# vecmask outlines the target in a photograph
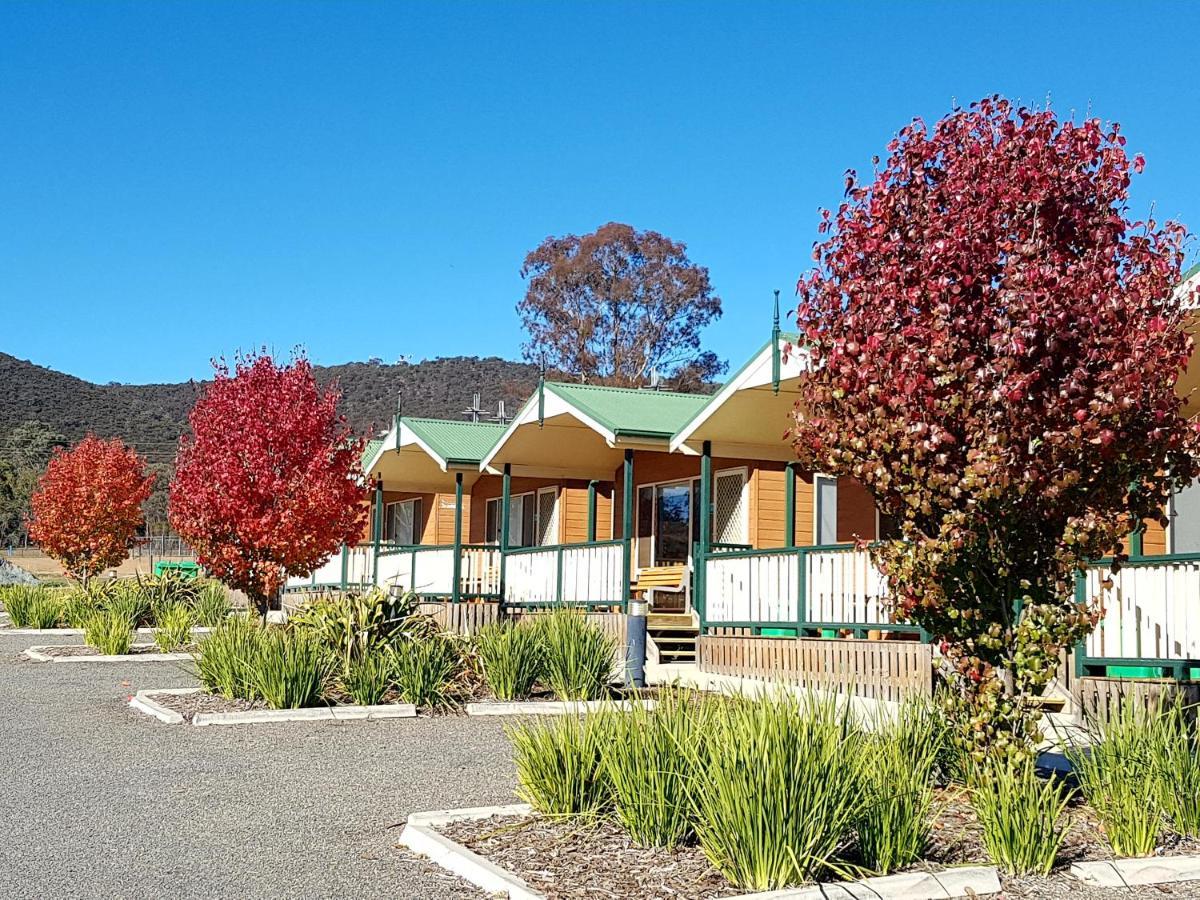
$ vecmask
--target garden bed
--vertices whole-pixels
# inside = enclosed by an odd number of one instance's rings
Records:
[[[636,847],[618,823],[604,816],[583,824],[579,819],[548,818],[524,812],[462,819],[432,826],[436,832],[525,882],[531,890],[552,900],[582,900],[595,897],[642,897],[657,900],[701,900],[748,895],[727,882],[696,846],[673,850]],[[1168,888],[1142,885],[1118,890],[1085,884],[1069,872],[1071,861],[1111,858],[1094,821],[1085,816],[1075,824],[1058,868],[1048,877],[1003,878],[1004,897],[1044,900],[1061,897],[1124,898],[1200,897],[1200,884],[1177,883]],[[911,871],[937,875],[959,873],[964,865],[990,867],[978,836],[979,828],[968,807],[947,796],[948,810],[935,821],[929,861]],[[1179,842],[1166,849],[1171,853],[1200,852],[1195,841]],[[878,886],[862,895],[873,895]]]
[[[163,652],[155,644],[143,643],[130,646],[129,653],[116,655],[103,654],[100,650],[88,645],[43,645],[30,647],[21,654],[27,659],[39,663],[92,662],[110,663],[131,661],[144,662],[174,662],[192,660],[191,654],[186,652]]]
[[[196,726],[254,724],[274,722],[315,721],[396,718],[411,718],[416,716],[416,708],[408,704],[396,703],[370,706],[338,705],[292,709],[272,709],[261,701],[253,701],[210,694],[199,688],[141,690],[129,701],[132,708],[168,724],[190,724]]]

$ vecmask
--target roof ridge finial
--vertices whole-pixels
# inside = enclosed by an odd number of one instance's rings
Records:
[[[540,358],[540,370],[538,384],[538,418],[539,428],[544,428],[544,422],[545,394],[546,358],[543,352]]]
[[[394,414],[395,446],[395,450],[399,452],[401,445],[402,407],[403,395],[403,391],[398,391],[397,395],[396,410]]]

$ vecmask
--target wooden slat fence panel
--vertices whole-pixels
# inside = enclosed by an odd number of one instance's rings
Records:
[[[720,633],[700,636],[698,643],[699,669],[704,672],[780,682],[882,700],[897,702],[909,696],[930,696],[933,684],[933,659],[931,646],[909,641],[887,641],[796,639],[727,634],[735,629],[717,629]]]
[[[1193,706],[1200,702],[1200,683],[1181,683],[1170,680],[1146,679],[1135,680],[1086,676],[1079,679],[1074,686],[1075,697],[1083,714],[1093,716],[1102,722],[1107,722],[1126,698],[1146,709],[1152,709],[1162,702],[1172,702],[1175,695],[1182,695],[1185,706]]]

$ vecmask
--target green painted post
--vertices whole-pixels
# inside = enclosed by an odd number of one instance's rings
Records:
[[[790,462],[785,465],[785,514],[784,535],[786,547],[795,547],[796,476],[796,463]]]
[[[588,484],[588,514],[587,541],[590,543],[596,541],[597,499],[597,490],[598,482],[595,480],[590,480]]]
[[[452,597],[452,603],[457,603],[461,600],[462,530],[463,480],[463,472],[456,472],[455,479],[455,503],[453,576]]]
[[[377,478],[375,492],[375,517],[373,533],[373,557],[372,580],[377,586],[378,582],[378,563],[383,531],[383,500],[384,496],[382,478]]]
[[[1074,597],[1076,604],[1081,606],[1087,603],[1087,578],[1086,569],[1076,570]],[[1077,679],[1084,675],[1084,665],[1086,653],[1086,642],[1082,640],[1075,645],[1075,674]]]
[[[341,553],[341,589],[343,592],[347,589],[348,575],[348,547],[343,543]]]
[[[503,607],[506,595],[506,560],[509,548],[510,532],[509,528],[511,497],[511,464],[505,463],[503,468],[500,534],[500,581],[499,586],[501,607]]]
[[[699,525],[699,550],[695,573],[695,605],[700,619],[704,620],[706,609],[706,564],[712,541],[711,531],[712,523],[712,462],[711,441],[703,441],[700,465],[700,508],[696,514],[700,516]]]
[[[634,451],[627,448],[624,452],[623,475],[623,498],[622,521],[623,553],[623,609],[628,612],[632,580],[632,547],[634,488]]]
[[[1144,556],[1144,529],[1140,527],[1129,534],[1130,558],[1140,558]]]
[[[797,599],[797,637],[802,637],[808,619],[807,614],[807,562],[808,550],[802,547],[796,554],[798,562],[797,583],[798,590]]]
[[[779,293],[777,289],[774,293],[774,302],[773,325],[771,334],[772,346],[772,387],[775,394],[779,393],[781,378],[781,355],[779,345],[781,333],[780,328]]]
[[[564,558],[564,546],[558,546],[556,553],[556,604],[561,605],[563,601],[563,580]]]

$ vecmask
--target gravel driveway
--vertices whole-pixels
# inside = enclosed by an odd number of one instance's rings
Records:
[[[457,718],[201,728],[163,725],[128,709],[127,699],[138,688],[192,686],[195,681],[181,664],[34,664],[17,658],[30,643],[71,643],[71,639],[32,639],[0,633],[0,898],[140,897],[331,897],[476,898],[482,894],[395,848],[396,826],[412,811],[511,802],[513,778],[507,743],[498,720]]]

